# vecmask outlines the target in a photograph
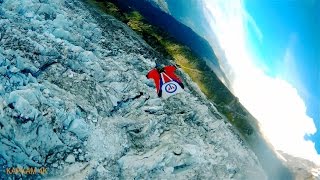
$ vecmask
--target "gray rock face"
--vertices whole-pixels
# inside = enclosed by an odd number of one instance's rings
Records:
[[[170,11],[167,3],[166,0],[147,0],[152,3],[153,3],[154,6],[158,7],[163,11],[169,14],[170,14]]]
[[[278,151],[279,154],[285,159],[284,163],[290,168],[293,174],[295,179],[299,180],[306,179],[310,179],[319,180],[320,178],[320,167],[314,163],[310,161],[300,158],[292,156],[281,151]]]
[[[87,178],[110,179],[266,179],[265,174],[252,151],[242,142],[229,123],[224,120],[210,103],[204,99],[203,95],[183,72],[184,81],[189,84],[185,92],[164,100],[157,97],[153,83],[144,76],[155,64],[155,60],[160,58],[145,42],[126,26],[109,16],[99,14],[81,1],[73,0],[44,0],[40,1],[28,0],[4,0],[0,5],[0,174],[6,179],[14,177],[30,177],[22,174],[9,175],[5,173],[7,167],[47,167],[47,174],[32,175],[32,179],[42,178],[53,179],[83,179]]]

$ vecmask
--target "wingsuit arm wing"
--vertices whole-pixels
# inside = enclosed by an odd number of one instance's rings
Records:
[[[153,79],[156,87],[157,92],[159,97],[162,95],[160,94],[159,96],[159,93],[161,93],[160,80],[160,75],[156,69],[154,69],[152,70],[145,76],[149,79]]]

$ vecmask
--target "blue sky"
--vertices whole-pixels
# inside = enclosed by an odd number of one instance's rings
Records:
[[[255,28],[248,24],[248,35],[251,49],[258,58],[255,63],[263,67],[265,72],[271,76],[279,76],[291,83],[297,89],[299,94],[305,102],[307,107],[307,114],[314,119],[317,128],[320,129],[320,106],[319,102],[320,98],[320,22],[320,1],[271,1],[262,0],[258,1],[245,1],[245,6],[247,11],[254,20],[263,35],[263,40],[259,39],[255,32]],[[319,129],[315,135],[310,138],[315,142],[318,153],[320,152],[320,132]]]

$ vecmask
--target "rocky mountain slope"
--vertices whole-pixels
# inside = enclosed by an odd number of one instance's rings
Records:
[[[298,157],[294,157],[281,151],[279,152],[284,159],[285,164],[289,167],[295,176],[295,179],[298,180],[319,180],[320,178],[320,167],[314,163],[304,159]]]
[[[165,100],[157,97],[152,81],[146,79],[145,74],[159,61],[166,62],[138,36],[125,25],[110,16],[100,14],[83,2],[76,0],[0,0],[0,157],[0,174],[2,179],[14,179],[19,177],[31,179],[83,179],[87,178],[104,179],[198,179],[266,179],[266,176],[254,154],[239,137],[230,124],[226,122],[184,73],[180,72],[187,86],[185,92]],[[19,173],[10,174],[6,171],[11,167],[25,168],[30,167],[47,167],[47,173],[30,175]]]

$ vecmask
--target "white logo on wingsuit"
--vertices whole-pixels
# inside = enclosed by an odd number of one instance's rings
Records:
[[[183,90],[178,83],[173,80],[169,76],[164,73],[161,73],[162,82],[165,82],[163,76],[166,76],[170,81],[166,83],[164,83],[161,87],[161,89],[163,93],[162,92],[162,97],[165,99],[173,95],[178,93],[183,92]]]
[[[169,93],[174,93],[177,89],[177,85],[173,83],[167,83],[165,86],[165,91]]]

